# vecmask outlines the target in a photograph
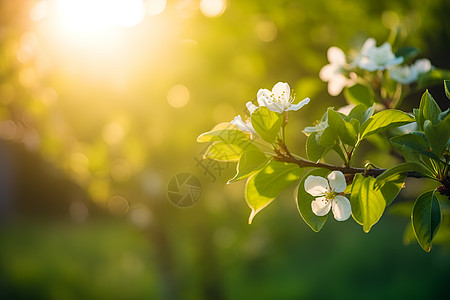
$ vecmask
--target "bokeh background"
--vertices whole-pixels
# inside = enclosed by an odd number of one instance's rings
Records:
[[[389,210],[367,235],[352,219],[342,224],[330,219],[320,234],[312,232],[298,214],[292,189],[283,193],[248,226],[249,209],[244,200],[244,183],[224,184],[233,176],[235,165],[201,160],[205,145],[196,143],[196,137],[220,122],[229,121],[237,114],[245,114],[245,102],[256,99],[258,88],[270,88],[278,81],[288,82],[295,91],[297,99],[311,98],[310,104],[290,117],[288,140],[292,149],[303,155],[305,139],[300,130],[318,120],[328,106],[340,107],[346,104],[344,97],[330,97],[318,76],[320,68],[327,63],[326,51],[332,44],[346,50],[359,47],[367,37],[375,37],[380,44],[395,35],[398,44],[415,46],[437,67],[450,69],[450,2],[446,0],[381,0],[375,1],[341,0],[257,1],[215,0],[45,0],[1,0],[0,9],[0,299],[381,299],[429,299],[447,295],[450,276],[449,235],[443,235],[429,255],[403,236],[409,219],[395,216]],[[188,172],[201,181],[202,196],[194,206],[184,209],[173,205],[167,198],[168,183],[176,174]],[[410,204],[430,182],[410,180],[400,200]],[[387,168],[398,161],[381,151],[361,151],[366,159]],[[429,89],[444,110],[449,106],[440,84]],[[418,107],[421,91],[404,100],[402,109]]]

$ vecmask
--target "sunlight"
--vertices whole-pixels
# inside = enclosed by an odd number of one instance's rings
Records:
[[[84,35],[89,34],[102,33],[118,26],[125,27],[131,27],[140,23],[143,19],[145,11],[142,0],[114,0],[110,1],[106,0],[56,0],[55,8],[61,25],[70,32]]]

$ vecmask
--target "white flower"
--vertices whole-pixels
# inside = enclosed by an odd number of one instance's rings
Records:
[[[328,83],[328,93],[333,96],[339,95],[343,88],[352,84],[353,82],[352,80],[343,75],[343,71],[344,71],[350,68],[346,61],[345,55],[343,51],[337,47],[332,47],[328,48],[327,54],[328,60],[330,64],[324,66],[320,71],[319,76],[321,80]]]
[[[238,115],[229,123],[235,125],[242,131],[252,133],[256,133],[251,123],[250,119],[249,119],[244,122],[241,117],[242,116]]]
[[[313,124],[316,126],[307,127],[302,131],[307,135],[308,135],[314,132],[318,132],[317,133],[315,137],[317,143],[319,143],[321,135],[322,135],[325,130],[325,129],[329,127],[327,122],[326,120],[324,121],[317,121]]]
[[[304,185],[306,192],[317,198],[311,203],[312,212],[318,216],[323,216],[329,213],[330,209],[331,209],[336,220],[341,221],[347,220],[351,214],[351,207],[350,202],[346,197],[341,195],[344,191],[347,185],[346,184],[345,177],[343,173],[339,171],[333,171],[328,175],[326,179],[322,177],[312,175],[307,178]]]
[[[309,103],[310,99],[306,98],[297,104],[292,104],[295,98],[290,96],[290,88],[288,84],[283,82],[279,82],[273,87],[272,91],[265,89],[260,89],[257,94],[257,101],[260,107],[265,106],[270,110],[274,112],[281,113],[284,111],[295,111],[301,108],[308,103]]]
[[[410,84],[418,80],[419,75],[423,73],[429,72],[432,68],[431,62],[427,59],[418,59],[413,65],[409,66],[395,66],[389,69],[389,73],[391,78],[396,81],[402,84]]]
[[[390,43],[385,43],[379,47],[376,47],[376,41],[372,38],[367,39],[362,48],[359,55],[355,61],[355,64],[361,68],[369,71],[384,70],[389,67],[403,63],[403,57],[397,57],[393,54]]]

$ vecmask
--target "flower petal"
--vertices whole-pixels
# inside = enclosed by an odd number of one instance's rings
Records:
[[[426,59],[420,59],[415,62],[412,67],[413,68],[419,73],[424,73],[429,72],[432,68],[432,66],[430,60]]]
[[[340,94],[343,89],[347,84],[348,81],[346,77],[342,75],[338,75],[333,78],[333,79],[329,81],[328,86],[328,93],[333,96],[336,96]]]
[[[333,46],[329,48],[327,52],[327,56],[330,63],[339,65],[341,66],[346,64],[346,60],[344,52],[339,48],[334,46]]]
[[[305,98],[305,99],[301,101],[297,104],[294,104],[289,107],[286,109],[284,110],[289,111],[296,111],[303,107],[305,105],[309,103],[310,101],[310,99],[309,98]]]
[[[331,205],[331,201],[327,200],[326,197],[320,197],[311,202],[311,206],[313,213],[317,215],[318,216],[322,216],[326,215],[330,211]]]
[[[335,192],[340,193],[344,191],[347,185],[346,182],[344,174],[340,171],[333,171],[327,176],[330,186]]]
[[[332,202],[332,211],[334,216],[336,220],[340,221],[344,221],[348,219],[350,217],[351,213],[351,206],[350,202],[346,197],[339,195],[337,195],[335,199]]]
[[[328,182],[325,178],[318,176],[311,175],[305,180],[304,187],[306,192],[315,197],[320,196],[324,196],[327,191],[328,193],[329,187]]]
[[[319,71],[319,76],[321,80],[327,82],[333,79],[336,75],[337,74],[339,74],[339,66],[338,66],[334,64],[328,64],[321,68],[320,73]]]
[[[260,89],[257,94],[257,101],[260,107],[262,106],[266,106],[271,103],[272,103],[272,98],[271,96],[272,92],[266,89]]]
[[[255,105],[250,101],[246,103],[246,106],[250,113],[251,115],[258,107]]]
[[[279,98],[280,97],[284,99],[288,100],[290,96],[290,88],[288,83],[282,82],[277,82],[279,83],[275,84],[272,90],[272,94],[273,93],[275,98]]]
[[[368,50],[376,46],[376,40],[373,38],[368,38],[364,43],[360,51],[361,54],[363,55],[367,55]]]
[[[303,130],[304,133],[309,134],[315,132],[319,131],[317,130],[319,129],[315,126],[311,126],[309,127],[305,127]]]
[[[267,106],[268,109],[274,112],[281,113],[283,112],[284,108],[282,104],[277,102],[272,102],[274,103],[269,103]]]
[[[250,122],[244,122],[239,114],[238,116],[234,116],[236,117],[229,123],[235,125],[240,129],[240,130],[245,132],[256,133],[256,132]]]

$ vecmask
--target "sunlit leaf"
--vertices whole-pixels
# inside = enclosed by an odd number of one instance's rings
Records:
[[[286,188],[298,180],[303,172],[303,170],[296,165],[275,161],[271,161],[265,168],[250,177],[246,183],[245,192],[245,196],[247,204],[252,209],[249,219],[249,224],[251,224],[255,215],[268,205]]]
[[[208,158],[214,160],[227,162],[230,161],[238,161],[242,155],[246,151],[258,151],[259,149],[253,144],[248,140],[241,140],[231,144],[223,142],[216,142],[210,145],[204,155],[204,158]]]
[[[369,135],[387,130],[398,127],[402,125],[408,124],[414,121],[414,118],[407,114],[399,110],[389,109],[390,110],[385,110],[378,113],[371,117],[362,125],[361,130],[361,137],[363,138]]]
[[[270,158],[266,157],[264,153],[260,151],[256,151],[252,150],[253,151],[247,151],[241,156],[239,161],[237,165],[237,172],[235,176],[227,182],[228,184],[249,177],[262,169],[269,162]]]
[[[232,143],[238,140],[244,140],[249,139],[249,135],[239,130],[235,125],[225,122],[217,125],[210,131],[202,134],[197,138],[197,142],[201,142],[202,143],[206,142],[221,141],[227,143]]]
[[[378,222],[382,215],[386,206],[386,202],[380,190],[375,190],[374,185],[376,179],[372,177],[365,177],[360,174],[356,174],[352,184],[352,189],[350,199],[352,210],[352,215],[356,222],[363,226],[364,232],[368,233],[373,225]]]
[[[254,111],[251,117],[251,122],[256,132],[260,135],[262,139],[272,144],[276,139],[279,133],[281,126],[283,122],[283,118],[281,114],[274,112],[270,110],[266,107],[261,107]]]

